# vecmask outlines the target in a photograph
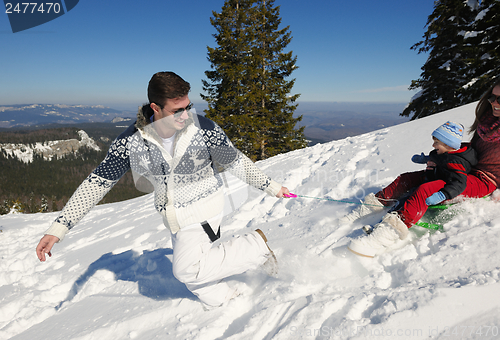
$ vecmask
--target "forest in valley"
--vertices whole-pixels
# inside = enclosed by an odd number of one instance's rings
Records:
[[[57,140],[78,139],[78,131],[84,128],[87,133],[95,140],[101,149],[101,151],[83,147],[74,153],[70,153],[58,159],[46,160],[39,154],[34,153],[32,162],[26,163],[8,154],[3,149],[0,153],[0,214],[6,214],[12,212],[31,213],[57,211],[61,210],[78,186],[95,168],[105,157],[110,143],[125,128],[103,123],[92,124],[90,123],[83,126],[33,130],[4,131],[0,132],[0,144],[9,143],[23,144],[29,146],[37,142],[44,142]],[[133,181],[132,174],[128,171],[102,200],[100,204],[121,201],[137,197],[143,194],[135,188]]]

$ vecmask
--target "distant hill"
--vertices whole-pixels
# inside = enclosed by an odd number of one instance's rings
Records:
[[[115,119],[120,118],[131,118],[135,117],[135,112],[127,111],[121,111],[102,106],[69,105],[51,104],[23,104],[21,105],[0,106],[0,128],[25,127],[36,125],[55,124],[73,124],[93,122],[110,122]]]
[[[305,126],[304,133],[307,139],[311,141],[310,145],[343,139],[347,137],[354,136],[391,126],[403,123],[409,120],[407,117],[402,117],[398,114],[404,109],[405,104],[399,103],[351,103],[329,102],[304,102],[299,104],[296,115],[302,115],[303,119],[298,126]]]
[[[300,102],[295,115],[302,115],[303,119],[298,126],[305,126],[305,136],[310,141],[310,145],[327,142],[361,134],[406,122],[408,118],[399,116],[406,104],[402,103],[357,103],[335,102]],[[130,125],[135,118],[136,112],[116,110],[108,107],[100,106],[44,104],[0,106],[0,132],[15,129],[28,129],[53,128],[67,126],[77,126],[87,132],[92,137],[99,139],[103,129],[112,129],[115,137],[122,131],[112,128],[117,127],[123,128]],[[93,136],[84,124],[99,122],[103,124],[100,132]],[[206,103],[196,103],[197,112],[203,116]],[[92,130],[100,125],[94,125],[89,127]]]
[[[301,126],[305,126],[304,134],[308,139],[312,139],[321,142],[326,142],[343,139],[347,137],[354,136],[402,123],[408,121],[408,117],[394,117],[377,115],[363,114],[350,111],[345,111],[326,114],[319,113],[315,116],[305,115],[300,123]]]
[[[38,129],[34,127],[25,130],[7,129],[0,130],[0,214],[9,213],[13,209],[24,212],[35,212],[56,211],[61,209],[78,186],[105,157],[109,146],[113,139],[125,129],[117,124],[129,126],[131,122],[113,123],[93,123],[77,124],[78,128],[65,125],[56,128],[46,129]],[[131,173],[127,172],[122,178],[104,198],[100,203],[110,203],[129,199],[143,195],[135,187]]]
[[[77,138],[53,140],[50,141],[46,140],[33,143],[0,143],[0,149],[9,157],[14,157],[26,163],[31,163],[36,156],[40,156],[45,160],[49,160],[62,158],[70,154],[78,154],[78,151],[82,148],[87,148],[96,151],[101,151],[101,147],[91,138],[88,135],[84,130],[77,131],[78,136]]]

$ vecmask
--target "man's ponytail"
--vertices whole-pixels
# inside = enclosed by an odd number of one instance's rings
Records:
[[[154,113],[153,109],[152,109],[150,104],[144,104],[142,107],[142,112],[144,116],[147,120],[149,122],[154,114]]]

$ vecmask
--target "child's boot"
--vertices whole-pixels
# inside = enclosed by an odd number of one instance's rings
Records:
[[[383,211],[384,206],[373,193],[369,193],[364,199],[361,205],[340,219],[340,223],[349,223],[354,221],[362,217],[373,213]]]

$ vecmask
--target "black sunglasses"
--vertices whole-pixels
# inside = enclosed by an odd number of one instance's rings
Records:
[[[500,100],[499,102],[500,96],[497,96],[493,94],[491,94],[489,98],[488,99],[488,100],[491,104],[495,102],[495,101],[499,104],[500,104]]]
[[[188,111],[192,109],[193,105],[193,103],[189,103],[185,108],[181,108],[173,112],[174,117],[177,118],[181,116],[184,112],[184,111]]]

